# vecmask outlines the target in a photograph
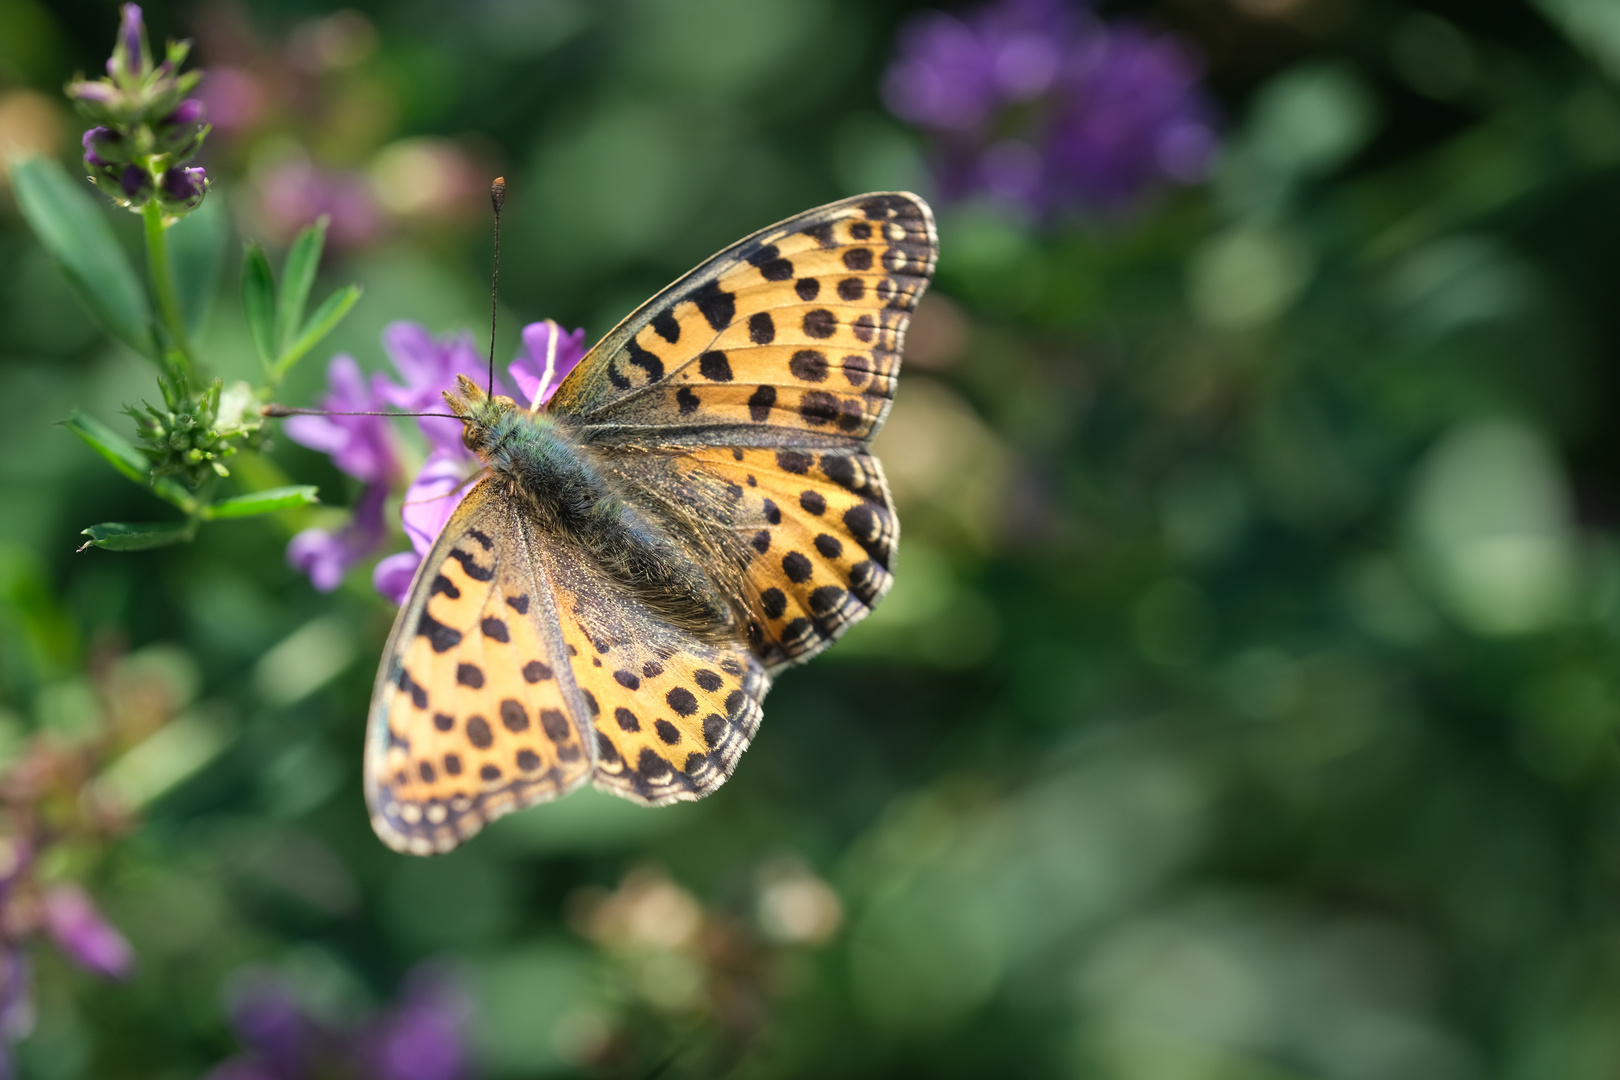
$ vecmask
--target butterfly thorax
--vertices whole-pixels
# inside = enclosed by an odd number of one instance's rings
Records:
[[[543,411],[522,410],[510,397],[487,395],[463,376],[458,381],[458,392],[444,394],[452,411],[464,421],[463,441],[548,528],[566,534],[593,555],[618,583],[673,624],[708,636],[732,633],[736,616],[724,592],[686,555],[687,549],[672,539],[666,526],[635,508],[595,454],[573,437],[566,419]]]

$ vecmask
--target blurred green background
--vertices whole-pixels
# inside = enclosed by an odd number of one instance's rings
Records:
[[[894,594],[827,656],[778,680],[759,737],[729,784],[707,802],[648,812],[590,792],[506,819],[448,858],[394,856],[370,834],[358,780],[365,705],[391,611],[360,574],[333,596],[317,595],[282,555],[294,522],[217,523],[188,548],[74,555],[81,527],[162,510],[53,422],[79,406],[124,430],[120,406],[155,395],[148,366],[97,332],[0,191],[0,740],[14,757],[35,732],[68,742],[122,708],[118,687],[139,676],[170,717],[167,780],[137,826],[84,860],[89,888],[140,958],[132,981],[109,986],[36,949],[37,1024],[18,1047],[21,1076],[195,1078],[240,1049],[225,1004],[243,970],[278,972],[310,1012],[339,1027],[383,1006],[419,961],[436,960],[463,986],[478,1074],[490,1076],[1064,1076],[1132,1080],[1620,1077],[1620,422],[1620,303],[1620,17],[1612,0],[1163,0],[1103,7],[1178,33],[1200,50],[1222,114],[1224,153],[1209,185],[1152,197],[1133,212],[1042,226],[983,200],[937,206],[942,253],[936,287],[915,319],[895,411],[877,443],[906,526]],[[933,190],[923,138],[884,112],[878,85],[911,4],[848,0],[420,0],[346,8],[269,0],[146,6],[153,37],[186,36],[235,98],[207,146],[212,211],[276,251],[300,224],[306,187],[340,207],[318,294],[353,279],[368,290],[356,311],[280,396],[310,403],[334,351],[381,370],[380,328],[405,317],[445,333],[487,318],[487,178],[508,177],[500,354],[511,355],[522,322],[547,316],[597,337],[646,296],[729,240],[813,204],[870,189]],[[78,131],[59,87],[104,60],[118,19],[111,2],[0,0],[0,149],[39,148],[76,168]],[[251,374],[233,243],[203,350],[218,371]],[[357,490],[320,455],[278,438],[273,460],[341,508]],[[108,210],[134,253],[139,223]]]

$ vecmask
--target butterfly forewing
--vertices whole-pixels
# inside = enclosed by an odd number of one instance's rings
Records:
[[[533,526],[524,520],[521,502],[506,495],[507,481],[493,477],[480,482],[463,501],[424,562],[388,642],[372,701],[365,768],[367,797],[376,830],[392,847],[417,853],[449,850],[501,814],[566,794],[590,778],[594,739],[585,737],[567,665],[557,661],[563,646],[551,610],[552,594],[528,547]]]
[[[579,420],[582,439],[609,444],[634,440],[693,444],[859,446],[875,434],[892,400],[906,324],[935,267],[937,242],[931,213],[921,199],[905,193],[883,193],[832,203],[763,230],[720,253],[647,303],[599,343],[561,387],[550,408]]]

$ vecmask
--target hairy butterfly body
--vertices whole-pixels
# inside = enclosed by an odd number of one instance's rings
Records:
[[[364,785],[375,830],[390,847],[419,854],[447,851],[505,812],[561,796],[587,782],[647,806],[701,798],[728,779],[756,730],[773,671],[812,657],[868,613],[890,586],[898,523],[881,468],[867,450],[892,401],[906,323],[935,267],[937,243],[930,209],[914,194],[879,193],[828,204],[756,233],[715,256],[649,301],[596,344],[542,411],[528,411],[465,380],[446,399],[486,467],[421,566],[385,648],[368,719]]]

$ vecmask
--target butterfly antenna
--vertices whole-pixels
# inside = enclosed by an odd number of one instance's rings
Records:
[[[492,184],[490,193],[494,216],[494,247],[492,265],[491,304],[491,326],[489,346],[488,375],[488,395],[493,398],[493,376],[496,321],[498,309],[498,286],[500,215],[504,202],[506,187],[504,177],[497,177]]]
[[[422,417],[439,417],[462,420],[466,418],[451,413],[389,411],[338,411],[293,407],[270,402],[261,408],[260,415],[267,418],[280,418],[296,416],[373,416],[415,418]]]

